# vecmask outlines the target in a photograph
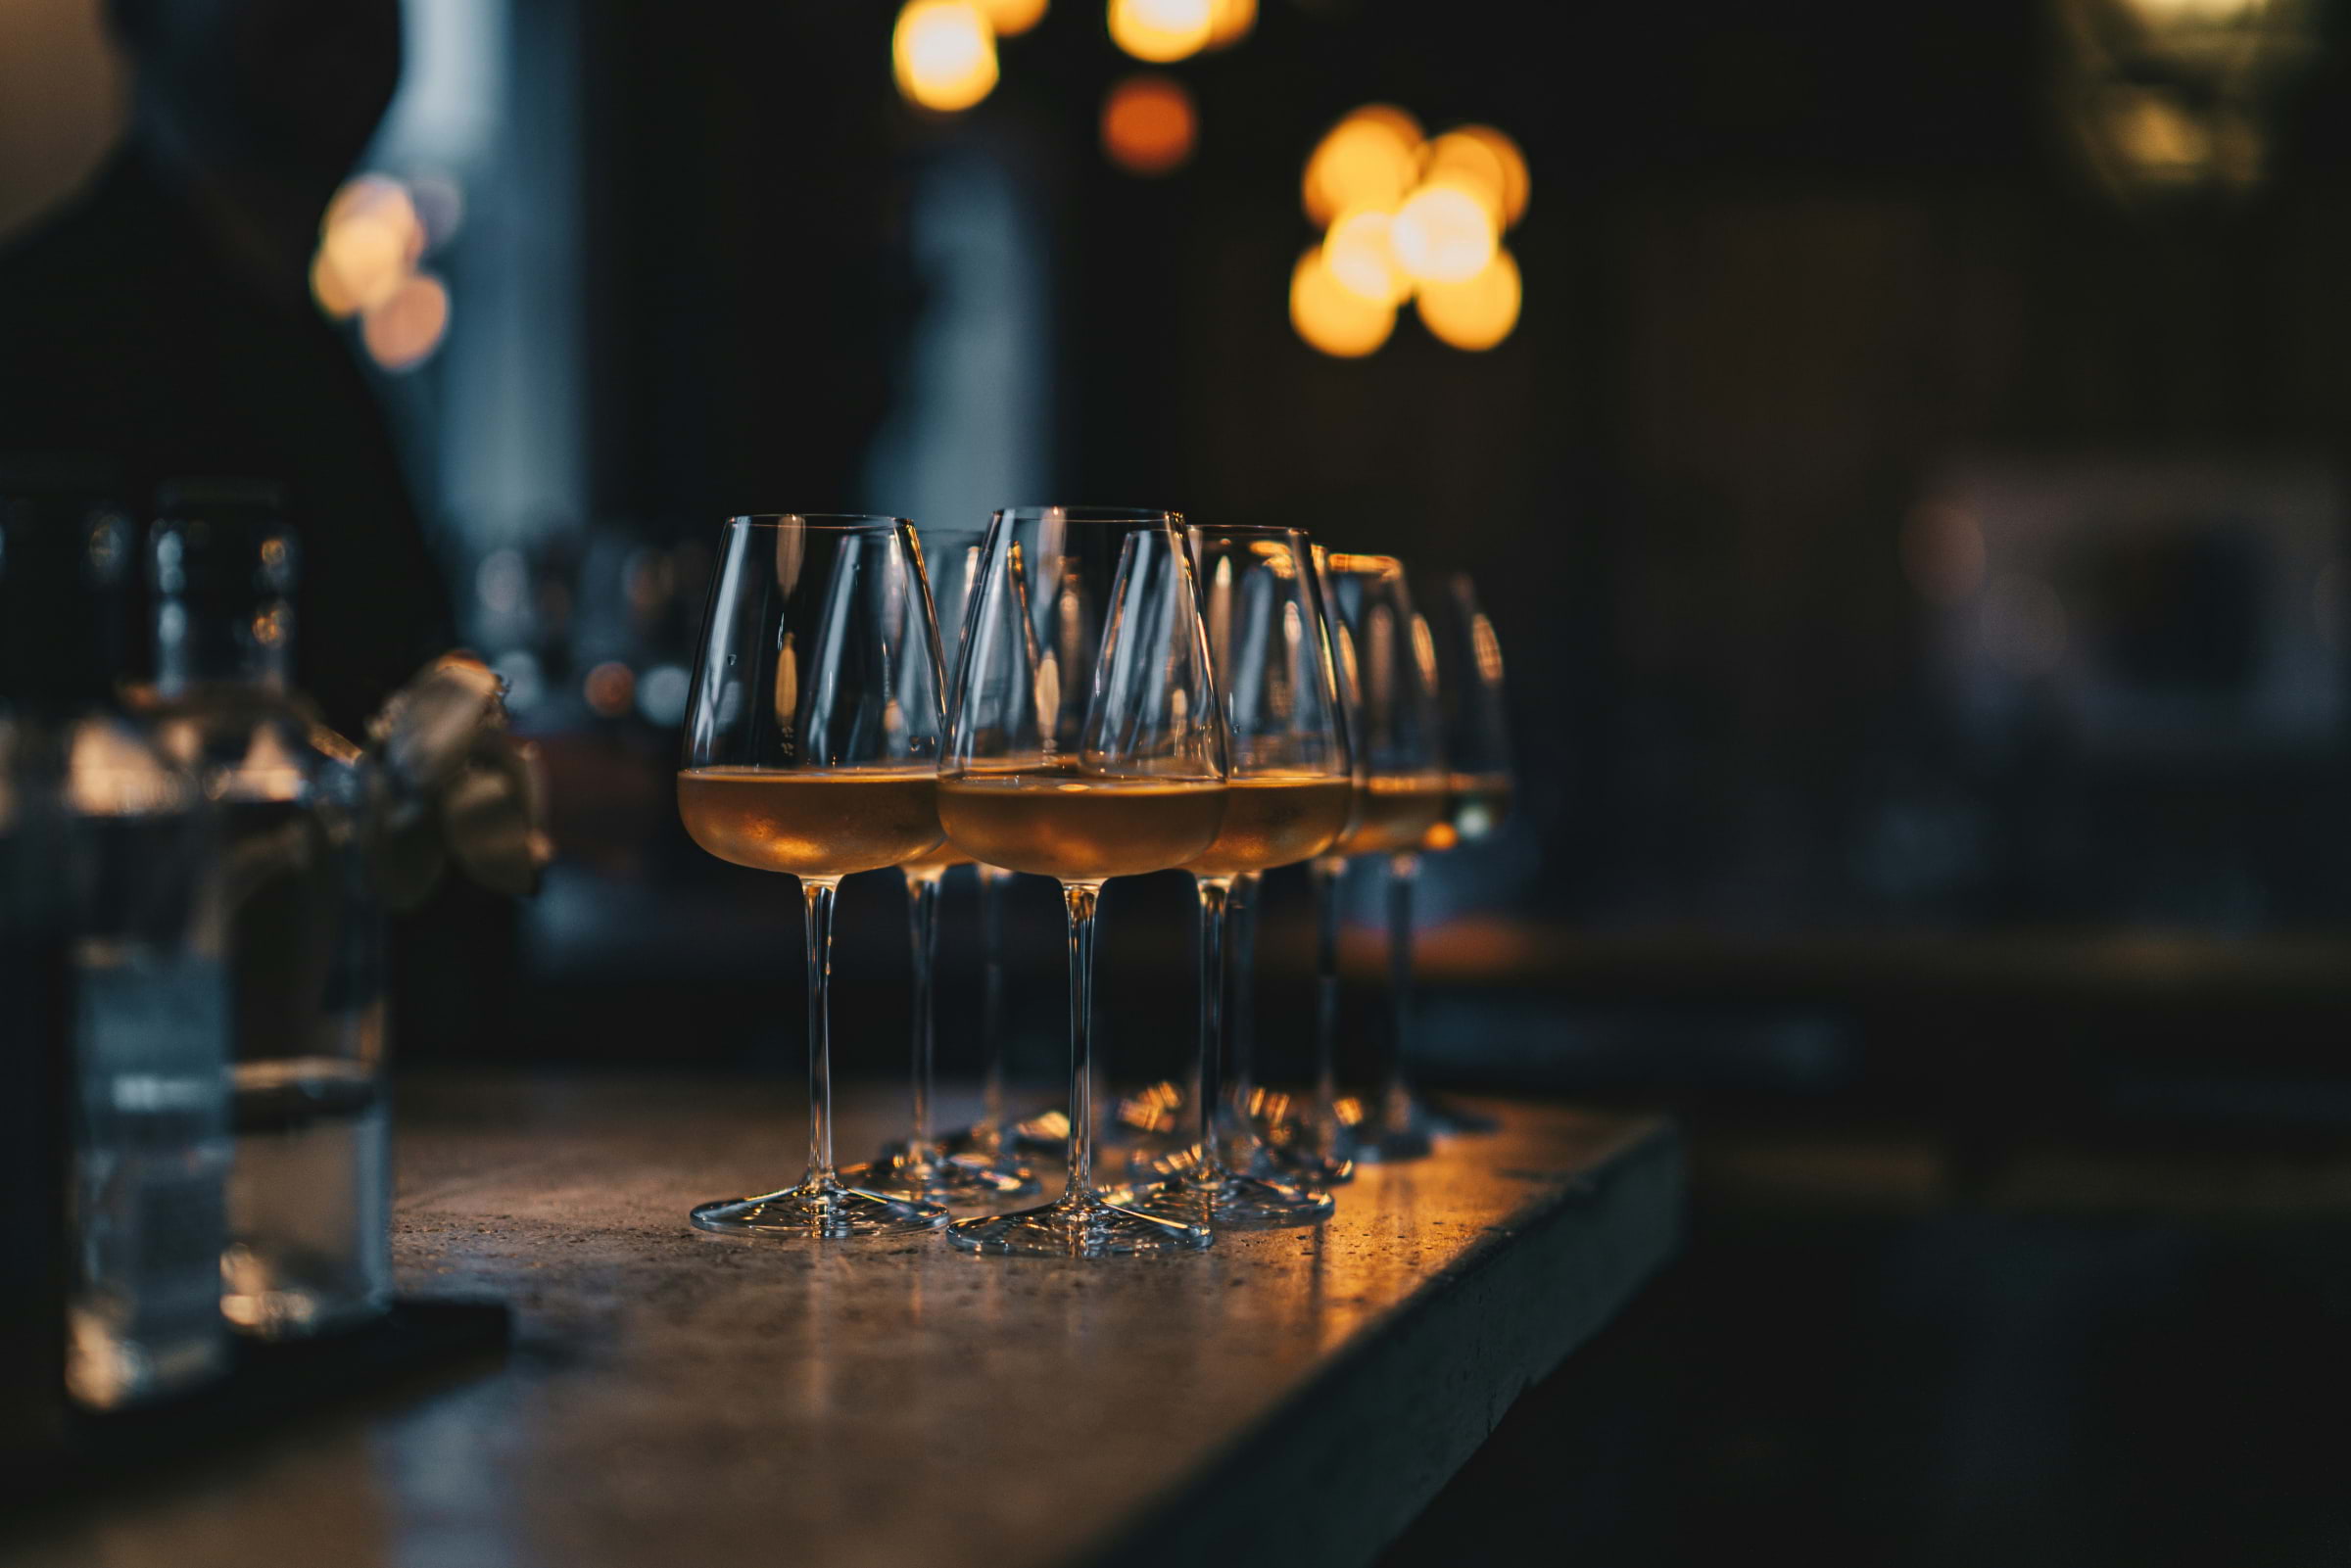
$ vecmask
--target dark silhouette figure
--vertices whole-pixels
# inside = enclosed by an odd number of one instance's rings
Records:
[[[450,641],[448,606],[380,410],[347,345],[309,300],[308,271],[323,209],[386,110],[402,66],[399,0],[112,0],[108,18],[135,71],[135,117],[131,134],[79,196],[0,254],[0,451],[65,452],[110,460],[129,479],[142,505],[160,478],[233,475],[280,482],[303,545],[296,677],[337,728],[354,732],[389,691]]]

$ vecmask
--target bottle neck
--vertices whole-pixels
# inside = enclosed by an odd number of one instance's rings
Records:
[[[232,686],[283,693],[290,682],[294,619],[291,604],[283,598],[263,597],[226,601],[194,595],[167,595],[158,606],[156,632],[158,689],[164,695],[172,697],[198,686]]]

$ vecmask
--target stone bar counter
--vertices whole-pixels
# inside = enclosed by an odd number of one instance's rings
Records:
[[[1089,1261],[973,1258],[934,1236],[906,1243],[761,1244],[703,1237],[685,1223],[694,1202],[797,1176],[802,1135],[792,1084],[723,1079],[437,1077],[403,1084],[396,1248],[406,1294],[504,1299],[516,1312],[515,1344],[504,1356],[67,1504],[14,1545],[23,1564],[421,1568],[732,1568],[736,1565],[1345,1564],[1366,1562],[1416,1513],[1526,1389],[1603,1325],[1674,1251],[1681,1204],[1681,1150],[1668,1122],[1489,1101],[1502,1132],[1446,1144],[1430,1161],[1365,1171],[1319,1229],[1223,1234],[1205,1255]],[[840,1119],[843,1153],[871,1149],[903,1116],[898,1096],[851,1094]]]

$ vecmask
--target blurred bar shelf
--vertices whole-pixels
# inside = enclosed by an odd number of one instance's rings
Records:
[[[396,1249],[404,1290],[505,1299],[518,1320],[509,1359],[481,1378],[327,1420],[55,1515],[26,1542],[28,1563],[296,1561],[586,1568],[936,1562],[1307,1565],[1366,1562],[1417,1513],[1523,1391],[1602,1327],[1677,1249],[1684,1176],[1679,1134],[1662,1118],[1490,1101],[1505,1130],[1358,1179],[1322,1229],[1223,1236],[1203,1256],[1089,1262],[971,1258],[936,1239],[835,1247],[749,1245],[692,1233],[689,1205],[760,1176],[796,1177],[800,1127],[789,1084],[719,1078],[439,1076],[403,1082]],[[840,1148],[860,1151],[902,1122],[902,1094],[865,1090],[844,1097]]]

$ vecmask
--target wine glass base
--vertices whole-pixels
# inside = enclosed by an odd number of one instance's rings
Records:
[[[689,1215],[695,1227],[715,1234],[740,1237],[819,1240],[910,1236],[936,1230],[949,1218],[947,1211],[938,1204],[834,1184],[806,1183],[798,1187],[759,1196],[714,1201],[696,1206]]]
[[[1335,1204],[1329,1193],[1251,1175],[1229,1173],[1221,1180],[1204,1186],[1179,1180],[1109,1195],[1113,1201],[1137,1212],[1172,1218],[1191,1218],[1213,1229],[1272,1229],[1316,1225],[1331,1216]]]
[[[1301,1142],[1261,1143],[1253,1150],[1246,1173],[1292,1185],[1322,1189],[1351,1182],[1356,1176],[1356,1163],[1351,1154],[1313,1147]]]
[[[954,1221],[946,1230],[948,1241],[959,1248],[983,1255],[1090,1259],[1197,1251],[1211,1245],[1212,1233],[1191,1218],[1151,1214],[1091,1199],[1075,1202],[1065,1198],[1053,1204],[1007,1214]]]
[[[878,1161],[842,1169],[840,1176],[850,1186],[893,1196],[905,1196],[949,1205],[982,1203],[1032,1195],[1040,1187],[1036,1177],[1023,1166],[1006,1167],[978,1155],[949,1156],[928,1161],[913,1160],[901,1152],[890,1152]]]

